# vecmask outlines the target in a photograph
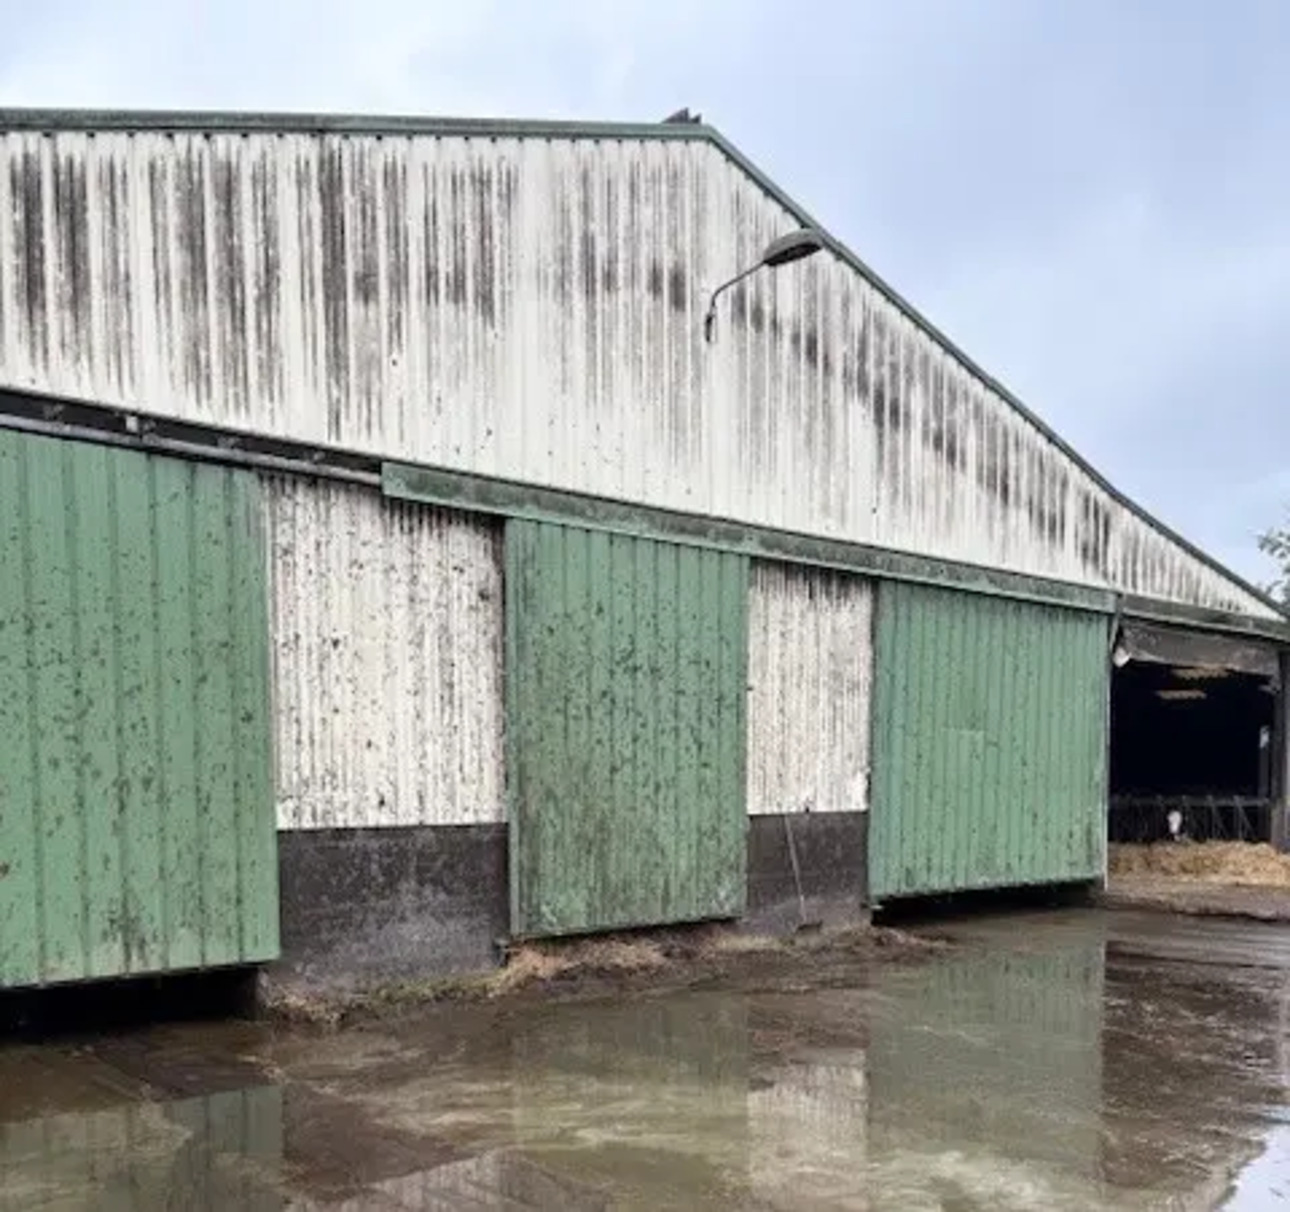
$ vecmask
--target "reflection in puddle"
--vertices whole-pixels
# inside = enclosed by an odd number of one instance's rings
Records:
[[[1224,966],[1194,922],[1177,935],[1126,917],[1067,913],[964,925],[957,947],[930,960],[856,972],[851,988],[665,995],[601,1003],[435,1010],[408,1021],[306,1039],[255,1028],[198,1026],[141,1032],[79,1049],[54,1045],[0,1049],[0,1209],[378,1209],[563,1208],[924,1209],[1213,1207],[1258,1208],[1290,1193],[1290,1128],[1276,1121],[1287,1074],[1282,1027],[1289,1001],[1284,969]]]
[[[1088,1208],[1091,1195],[1099,1204],[1107,1200],[1100,1179],[1104,943],[1096,936],[1054,943],[1041,951],[999,947],[948,956],[942,962],[912,970],[890,982],[889,1000],[876,1027],[870,1060],[875,1156],[886,1161],[884,1207]]]
[[[258,1210],[282,1206],[274,1188],[282,1170],[281,1091],[274,1086],[192,1098],[167,1104],[139,1103],[84,1113],[66,1113],[0,1125],[0,1209],[93,1209],[105,1212],[182,1207],[201,1207]]]

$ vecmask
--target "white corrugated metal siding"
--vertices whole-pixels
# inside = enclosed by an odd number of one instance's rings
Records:
[[[749,686],[747,766],[749,814],[862,811],[868,806],[869,734],[873,647],[871,582],[847,574],[767,563],[753,565],[749,607]]]
[[[847,263],[829,256],[755,277],[724,300],[715,347],[702,343],[700,319],[709,289],[757,257],[767,239],[795,225],[795,218],[713,142],[696,139],[159,132],[13,133],[0,136],[0,383],[312,442],[1056,578],[1200,606],[1275,618],[1271,608],[1108,494],[1079,465]]]
[[[502,664],[503,609],[499,535],[493,527],[444,511],[383,501],[375,491],[333,482],[274,478],[267,480],[279,827],[283,829],[492,822],[504,819]]]

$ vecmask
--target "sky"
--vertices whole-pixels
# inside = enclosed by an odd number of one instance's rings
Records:
[[[657,121],[682,105],[698,111],[863,259],[1131,497],[1242,574],[1266,582],[1272,573],[1256,549],[1257,532],[1290,517],[1290,2],[1280,0],[797,0],[792,4],[747,0],[167,0],[0,0],[0,105],[296,110]]]

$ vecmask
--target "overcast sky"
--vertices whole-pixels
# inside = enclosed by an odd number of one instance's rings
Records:
[[[1290,506],[1290,0],[795,0],[455,0],[113,0],[0,0],[0,105],[286,109],[657,120],[684,104],[696,108],[891,283],[1138,501],[1241,572],[1267,579],[1253,536]]]

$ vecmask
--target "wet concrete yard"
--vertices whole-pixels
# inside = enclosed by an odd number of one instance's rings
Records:
[[[595,1001],[455,1006],[332,1033],[299,1033],[249,1023],[188,1024],[0,1047],[0,1209],[231,1209],[736,1208],[755,1209],[1260,1208],[1290,1205],[1290,1049],[1290,927],[1071,909],[965,921],[950,929],[954,945],[930,957],[867,965],[817,986],[801,980]]]

